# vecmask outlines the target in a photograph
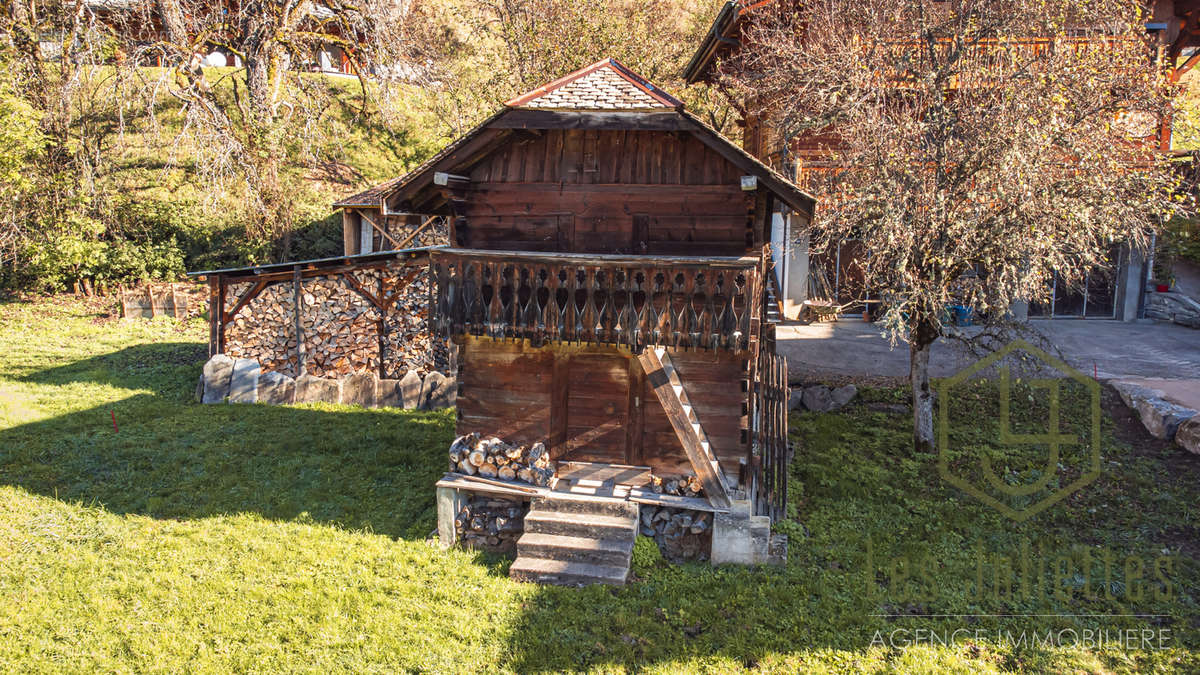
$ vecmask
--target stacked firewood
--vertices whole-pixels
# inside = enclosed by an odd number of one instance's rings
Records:
[[[300,296],[300,327],[306,354],[305,363],[309,375],[336,380],[357,373],[380,372],[380,311],[338,274],[302,280]],[[242,308],[225,329],[225,353],[231,357],[256,359],[265,372],[278,372],[294,377],[300,373],[296,337],[296,296],[291,280],[271,284]],[[429,276],[423,273],[398,292],[383,321],[383,370],[386,377],[398,379],[411,370],[423,377],[433,370],[446,371],[445,345],[432,339],[428,320]],[[356,281],[372,295],[411,275],[411,268],[399,266],[383,270],[359,270],[352,273]],[[226,295],[225,311],[232,311],[254,282],[231,284]]]
[[[317,377],[338,378],[358,372],[372,372],[378,369],[378,310],[337,276],[332,276],[304,282],[302,295],[301,331],[305,342],[308,373]],[[374,290],[377,273],[359,273],[355,276],[367,289]]]
[[[455,518],[455,527],[459,540],[466,546],[496,552],[515,552],[516,541],[523,532],[523,520],[528,510],[528,504],[522,501],[491,497],[474,497],[467,502]]]
[[[673,562],[692,560],[704,561],[708,559],[711,549],[712,514],[706,512],[647,505],[641,505],[640,510],[640,534],[654,538],[664,557]]]
[[[423,274],[400,291],[384,321],[385,355],[383,367],[386,375],[397,379],[409,370],[415,370],[422,376],[433,370],[444,372],[448,369],[436,359],[438,342],[432,339],[428,319],[429,280],[427,274]]]
[[[655,493],[688,497],[703,497],[703,486],[701,481],[697,476],[663,477],[651,475],[651,488]]]
[[[293,316],[294,298],[291,283],[269,285],[244,308],[236,316],[225,328],[225,353],[232,358],[256,359],[265,372],[281,372],[290,376],[296,375],[295,329]],[[238,301],[253,285],[253,283],[231,285],[226,295],[226,312],[231,311]]]
[[[539,442],[529,446],[517,446],[506,443],[497,438],[483,439],[477,432],[457,438],[449,448],[450,471],[483,478],[511,481],[518,480],[538,486],[548,486],[555,472],[550,464],[550,456],[544,444]]]

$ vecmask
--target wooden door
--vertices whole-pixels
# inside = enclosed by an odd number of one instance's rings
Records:
[[[619,353],[574,355],[570,357],[566,423],[567,430],[566,455],[561,458],[575,461],[628,464],[628,434],[630,402],[629,375],[629,357]]]

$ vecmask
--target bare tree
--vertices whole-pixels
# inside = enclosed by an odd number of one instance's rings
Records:
[[[1051,275],[1078,284],[1089,271],[1110,265],[1107,255],[1115,241],[1143,248],[1160,221],[1178,208],[1175,176],[1154,142],[1159,121],[1170,111],[1172,93],[1145,30],[1140,0],[876,0],[816,0],[804,3],[781,2],[758,8],[744,33],[740,53],[725,66],[728,83],[750,100],[789,143],[805,145],[822,159],[803,166],[821,199],[812,237],[816,251],[846,239],[858,239],[867,253],[863,265],[866,286],[884,294],[889,334],[910,344],[915,447],[931,451],[934,437],[929,371],[930,346],[945,332],[943,317],[948,304],[965,304],[993,325],[1005,322],[1014,301],[1045,299]]]
[[[443,6],[421,6],[417,11],[424,13],[428,22],[439,26],[437,70],[429,79],[430,86],[443,92],[435,103],[442,111],[442,118],[450,124],[452,135],[460,135],[496,108],[497,104],[601,59],[613,57],[660,86],[670,87],[688,103],[703,103],[715,113],[710,120],[723,127],[729,109],[723,100],[708,100],[705,87],[684,88],[679,76],[693,47],[705,29],[714,4],[711,0],[670,0],[654,3],[607,0],[463,0]]]
[[[210,2],[206,0],[148,0],[123,6],[112,2],[103,14],[118,42],[121,57],[137,65],[152,107],[161,103],[164,92],[182,103],[189,131],[195,135],[199,172],[215,184],[241,183],[248,200],[247,226],[252,238],[281,243],[276,255],[286,257],[295,215],[293,209],[295,186],[284,174],[288,164],[314,163],[313,153],[323,129],[322,116],[336,94],[320,76],[311,75],[321,51],[338,48],[358,76],[363,104],[379,90],[368,83],[367,76],[386,76],[405,60],[410,43],[407,34],[408,1],[368,0],[361,2],[294,0],[258,0]],[[218,51],[233,61],[231,69],[207,68],[206,56]]]

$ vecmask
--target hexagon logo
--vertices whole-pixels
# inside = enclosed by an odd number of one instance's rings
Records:
[[[1062,361],[1022,340],[1017,340],[937,385],[939,401],[938,436],[938,470],[943,479],[1015,521],[1022,522],[1043,511],[1098,478],[1101,470],[1100,435],[1100,383],[1079,372]],[[997,472],[989,453],[979,451],[975,463],[951,465],[953,450],[950,445],[950,411],[956,388],[962,392],[965,383],[992,366],[997,367],[999,377],[997,415],[999,430],[995,445],[1019,451],[1032,448],[1038,454],[1027,480],[1022,480],[1019,472],[1009,470],[1004,477]],[[1044,393],[1047,412],[1044,431],[1037,433],[1017,433],[1014,426],[1012,368],[1001,360],[1020,351],[1044,368],[1048,366],[1063,376],[1020,381],[1032,392]],[[1071,382],[1080,384],[1089,397],[1089,417],[1081,422],[1081,433],[1067,433],[1062,430],[1061,406],[1063,385]],[[1062,485],[1061,477],[1066,471],[1063,452],[1071,448],[1071,454],[1079,468],[1079,475]],[[1033,403],[1034,395],[1030,392],[1027,399]],[[973,474],[964,468],[975,469]]]

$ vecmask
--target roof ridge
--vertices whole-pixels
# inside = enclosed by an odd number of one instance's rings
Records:
[[[683,109],[684,104],[668,94],[663,90],[612,57],[607,57],[505,102],[506,107],[539,107],[530,104],[561,90],[569,90],[570,85],[598,72],[607,69],[633,88],[626,95],[631,98],[643,98],[642,101],[627,101],[620,107],[625,109],[646,108],[668,108],[678,110]],[[603,105],[593,99],[599,92],[586,90],[573,95],[580,100],[573,105],[567,106],[582,109],[594,107],[603,109],[615,106]]]

